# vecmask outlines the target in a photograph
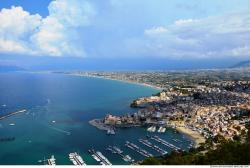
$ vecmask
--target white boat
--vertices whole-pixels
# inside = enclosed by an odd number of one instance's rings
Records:
[[[53,154],[50,159],[47,160],[48,165],[56,165],[55,160],[56,160]]]
[[[93,154],[92,157],[98,162],[100,162],[100,160],[97,156]]]
[[[152,128],[152,132],[155,132],[156,131],[156,127],[155,126]]]
[[[86,165],[86,164],[83,160],[82,158],[78,153],[74,152],[75,153],[71,153],[69,154],[69,158],[73,163],[75,165]]]

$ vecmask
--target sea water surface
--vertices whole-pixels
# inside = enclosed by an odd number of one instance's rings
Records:
[[[19,114],[0,120],[0,138],[15,137],[15,141],[5,142],[0,142],[0,165],[30,165],[43,164],[37,161],[49,158],[52,154],[55,156],[57,164],[65,165],[72,164],[68,158],[68,154],[72,152],[78,152],[88,164],[98,164],[91,156],[88,152],[88,149],[94,149],[101,152],[114,164],[122,165],[127,163],[122,160],[119,156],[111,153],[105,149],[110,145],[115,145],[121,148],[125,154],[129,154],[133,158],[137,160],[141,160],[145,158],[124,146],[127,139],[157,156],[157,152],[137,142],[139,138],[145,138],[148,133],[145,128],[136,128],[118,129],[115,135],[107,135],[105,131],[99,130],[88,123],[89,120],[96,118],[103,118],[106,114],[121,115],[137,111],[129,107],[130,102],[139,97],[152,95],[159,91],[149,87],[115,81],[102,79],[47,73],[9,72],[11,73],[0,73],[0,116],[24,109],[28,112]],[[164,134],[159,134],[160,137],[186,150],[190,139],[185,135],[175,133],[172,129],[168,129]],[[166,150],[170,152],[171,149],[151,141]],[[179,139],[183,143],[177,143],[172,139]]]

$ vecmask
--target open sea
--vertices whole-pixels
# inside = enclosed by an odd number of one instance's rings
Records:
[[[26,109],[27,112],[19,114],[0,120],[0,138],[15,137],[15,141],[4,142],[0,142],[0,165],[35,165],[44,164],[37,161],[49,158],[54,155],[56,159],[56,163],[60,165],[70,165],[72,164],[67,155],[72,152],[78,152],[83,158],[87,164],[94,165],[98,164],[88,152],[88,149],[94,149],[101,152],[110,160],[112,164],[121,165],[128,164],[117,155],[105,149],[110,145],[115,145],[119,147],[126,153],[136,160],[142,160],[144,157],[128,148],[124,145],[127,140],[136,144],[154,155],[160,154],[137,141],[140,137],[146,139],[146,135],[152,135],[156,134],[163,139],[185,150],[191,142],[189,137],[179,133],[175,133],[174,129],[169,129],[164,133],[148,133],[145,128],[125,128],[116,130],[116,135],[107,135],[105,131],[99,130],[88,123],[89,120],[96,118],[102,118],[107,114],[120,115],[134,112],[138,109],[133,109],[129,107],[130,103],[138,97],[149,96],[158,92],[158,91],[152,88],[128,83],[109,80],[85,77],[72,76],[60,74],[44,73],[12,72],[8,73],[0,73],[0,117],[19,110]],[[164,146],[153,140],[149,141],[170,152],[170,148]],[[178,138],[178,142],[173,140]]]

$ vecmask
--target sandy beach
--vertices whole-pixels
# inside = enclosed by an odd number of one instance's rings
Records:
[[[117,81],[131,84],[139,85],[153,88],[160,91],[164,89],[157,86],[152,85],[144,83],[140,83],[132,81],[125,80],[113,79],[104,77],[91,75],[77,74],[69,74],[72,75],[77,76],[90,77],[104,79]]]
[[[195,142],[195,147],[198,147],[200,144],[205,142],[205,138],[197,132],[183,126],[179,126],[175,129],[178,131],[185,134],[189,135]]]

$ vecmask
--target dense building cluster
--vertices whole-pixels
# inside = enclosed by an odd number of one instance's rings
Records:
[[[206,138],[214,137],[217,135],[221,135],[227,139],[232,139],[236,136],[240,136],[247,133],[247,130],[244,124],[250,121],[250,76],[249,72],[243,73],[240,71],[231,71],[227,70],[221,71],[211,70],[209,71],[199,71],[199,74],[195,71],[189,72],[75,72],[74,74],[86,76],[91,76],[133,82],[158,87],[162,89],[158,94],[146,97],[139,98],[131,103],[131,107],[138,108],[137,112],[133,114],[126,114],[122,116],[113,116],[108,114],[103,120],[103,123],[114,126],[122,126],[127,127],[141,125],[155,125],[177,127],[184,127],[198,133]]]

